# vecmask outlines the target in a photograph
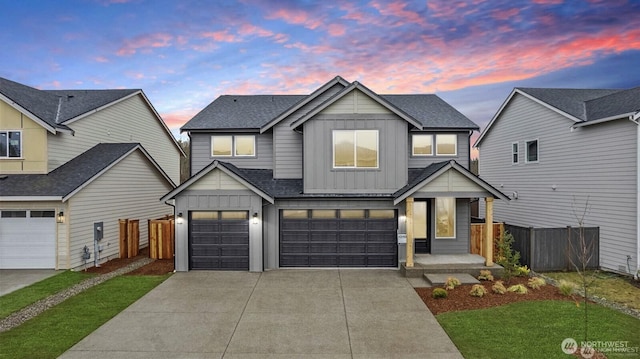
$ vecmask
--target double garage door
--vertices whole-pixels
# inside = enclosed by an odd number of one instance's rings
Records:
[[[249,223],[247,211],[199,211],[190,213],[189,254],[189,269],[238,270],[249,270]]]
[[[280,224],[280,267],[396,267],[398,255],[397,250],[397,216],[395,210],[282,210]]]
[[[51,210],[1,210],[0,215],[0,269],[55,269],[56,230],[55,211]]]

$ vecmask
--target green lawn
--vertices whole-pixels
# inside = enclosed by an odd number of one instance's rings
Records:
[[[0,297],[0,319],[5,318],[9,315],[27,306],[67,288],[68,288],[94,275],[82,272],[65,271],[24,288],[15,291]]]
[[[566,337],[574,338],[579,344],[583,339],[583,318],[584,308],[569,301],[532,301],[516,303],[487,309],[444,313],[437,316],[437,319],[459,349],[465,358],[549,358],[571,358],[561,351],[561,343]],[[599,305],[589,305],[589,341],[629,341],[628,347],[640,348],[640,320]],[[624,358],[637,357],[638,354],[621,354],[605,353],[610,358]]]
[[[0,334],[0,358],[56,358],[75,344],[169,277],[170,275],[163,276],[122,276],[114,278],[87,290],[46,311],[37,317],[12,330]]]
[[[640,311],[640,289],[630,284],[627,280],[616,274],[599,271],[595,272],[591,271],[586,273],[590,281],[593,280],[593,283],[589,286],[588,291],[589,295],[594,295],[635,309]],[[543,274],[556,280],[564,280],[575,283],[580,289],[582,284],[579,274],[575,272],[551,272]]]

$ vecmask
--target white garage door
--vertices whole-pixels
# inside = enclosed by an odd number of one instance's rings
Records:
[[[55,230],[56,226],[55,211],[51,210],[1,210],[0,215],[0,269],[55,269]]]

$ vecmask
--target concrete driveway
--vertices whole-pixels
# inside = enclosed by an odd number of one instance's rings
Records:
[[[58,272],[52,269],[4,269],[0,271],[0,296],[4,295],[52,276],[60,272]]]
[[[63,354],[60,358],[301,358],[463,358],[457,349],[415,292],[409,282],[394,270],[281,270],[262,273],[199,271],[177,273]]]

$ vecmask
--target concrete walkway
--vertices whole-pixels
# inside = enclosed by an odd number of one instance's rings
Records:
[[[460,353],[415,292],[410,283],[395,270],[355,270],[280,270],[261,273],[201,271],[177,273],[66,352],[60,357],[66,359],[83,358],[298,358],[462,358]]]
[[[0,271],[0,296],[7,294],[45,279],[61,272],[50,269],[4,269]]]

